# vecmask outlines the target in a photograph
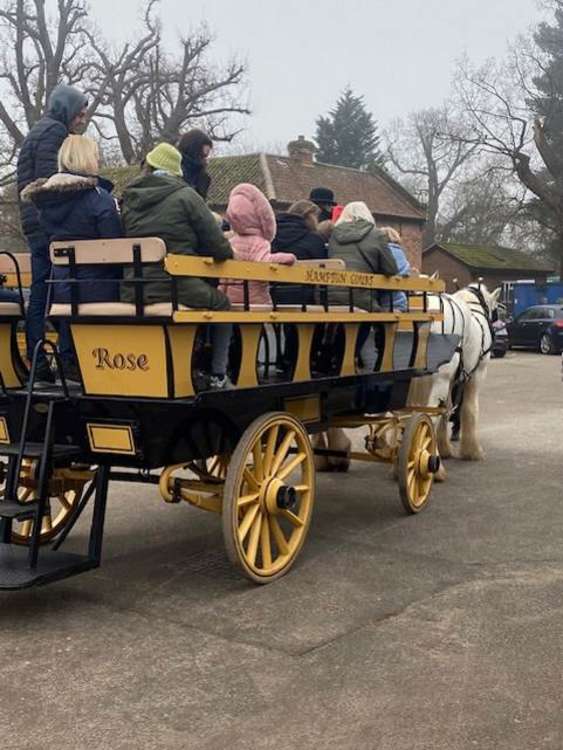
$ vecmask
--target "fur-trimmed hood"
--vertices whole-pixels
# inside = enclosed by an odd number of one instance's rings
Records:
[[[43,178],[38,179],[28,185],[21,193],[21,200],[24,202],[41,202],[42,198],[59,197],[58,194],[65,193],[74,193],[82,191],[95,189],[99,186],[110,192],[113,186],[110,182],[101,178],[94,176],[79,175],[68,173],[56,173],[47,179]]]

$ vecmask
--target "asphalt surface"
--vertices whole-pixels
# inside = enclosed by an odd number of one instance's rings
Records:
[[[0,636],[2,645],[0,734],[2,750],[82,749],[283,750],[561,750],[563,746],[563,616],[562,387],[558,358],[522,352],[491,363],[482,401],[482,439],[487,455],[485,463],[450,461],[448,482],[435,487],[430,507],[417,517],[405,517],[387,467],[356,464],[349,475],[323,475],[319,479],[314,523],[299,562],[288,576],[268,586],[256,588],[233,572],[223,552],[219,519],[186,506],[164,506],[154,488],[114,485],[110,494],[104,562],[100,570],[44,588],[0,596]],[[75,544],[82,542],[86,529],[79,529]]]

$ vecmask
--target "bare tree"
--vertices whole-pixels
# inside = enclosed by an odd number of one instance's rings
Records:
[[[541,204],[557,237],[560,269],[563,275],[563,157],[547,135],[544,117],[533,117],[534,98],[538,96],[533,83],[534,77],[546,71],[541,59],[530,46],[521,42],[520,46],[511,50],[507,60],[500,62],[490,61],[478,68],[472,66],[465,60],[460,63],[457,79],[457,90],[472,124],[471,133],[462,137],[463,145],[478,147],[482,152],[495,154],[504,157],[519,180]]]
[[[172,55],[166,53],[163,48],[160,24],[153,14],[158,0],[149,0],[144,15],[144,32],[135,44],[128,43],[117,55],[113,55],[91,35],[90,40],[102,63],[96,68],[99,78],[107,81],[103,101],[104,106],[97,119],[110,124],[111,128],[97,125],[103,138],[117,138],[126,163],[134,163],[157,141],[177,142],[182,131],[194,123],[204,126],[215,140],[231,140],[239,131],[231,125],[232,115],[249,115],[242,91],[246,74],[246,65],[235,58],[224,66],[213,65],[209,58],[214,38],[205,25],[180,40],[180,54]]]
[[[438,230],[440,241],[458,241],[471,244],[488,246],[508,243],[514,240],[516,235],[515,228],[520,222],[520,217],[526,198],[526,191],[498,159],[488,162],[479,159],[473,174],[457,182],[442,213]]]
[[[62,80],[72,85],[81,85],[85,92],[91,95],[89,110],[91,116],[96,110],[101,97],[100,88],[93,90],[88,77],[92,62],[91,51],[86,34],[87,30],[88,6],[81,0],[58,0],[56,17],[52,21],[47,17],[44,0],[12,0],[0,6],[0,41],[3,51],[0,57],[0,122],[11,142],[11,146],[4,158],[5,163],[13,161],[13,154],[21,145],[27,131],[42,115],[47,101],[54,87]]]
[[[440,108],[433,108],[411,113],[405,121],[397,120],[387,134],[387,153],[390,165],[398,172],[398,176],[406,177],[421,199],[427,206],[427,221],[423,238],[424,246],[428,247],[436,240],[440,210],[447,191],[476,151],[476,145],[451,137],[465,132],[462,119],[452,113],[452,104],[447,102]]]
[[[89,4],[83,0],[57,0],[57,12],[51,21],[46,14],[45,0],[0,0],[0,121],[0,175],[5,175],[28,130],[42,115],[51,91],[60,82],[77,85],[89,96],[89,115],[100,136],[118,143],[124,160],[133,163],[157,140],[175,142],[183,129],[195,121],[208,128],[215,139],[231,140],[238,131],[231,124],[231,116],[249,114],[243,90],[247,65],[235,59],[223,66],[213,64],[209,58],[214,38],[206,26],[187,34],[181,39],[179,54],[167,54],[163,47],[160,22],[155,13],[159,0],[147,0],[143,17],[143,29],[134,42],[127,42],[115,49],[109,46],[89,19]]]

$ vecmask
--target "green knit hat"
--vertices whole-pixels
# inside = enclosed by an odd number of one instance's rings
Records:
[[[164,171],[175,176],[182,177],[182,169],[181,167],[182,157],[179,151],[173,145],[166,143],[160,143],[147,154],[146,161],[149,165],[155,169]]]

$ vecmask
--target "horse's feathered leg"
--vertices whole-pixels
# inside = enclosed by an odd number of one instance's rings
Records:
[[[314,464],[317,472],[327,472],[331,471],[327,455],[314,455]],[[327,449],[326,433],[320,433],[313,435],[312,444],[313,449]]]
[[[460,457],[465,460],[471,460],[475,461],[484,459],[484,453],[479,443],[478,434],[478,426],[479,408],[478,395],[479,387],[485,373],[478,370],[469,381],[465,385],[463,402],[461,409],[461,438]]]

